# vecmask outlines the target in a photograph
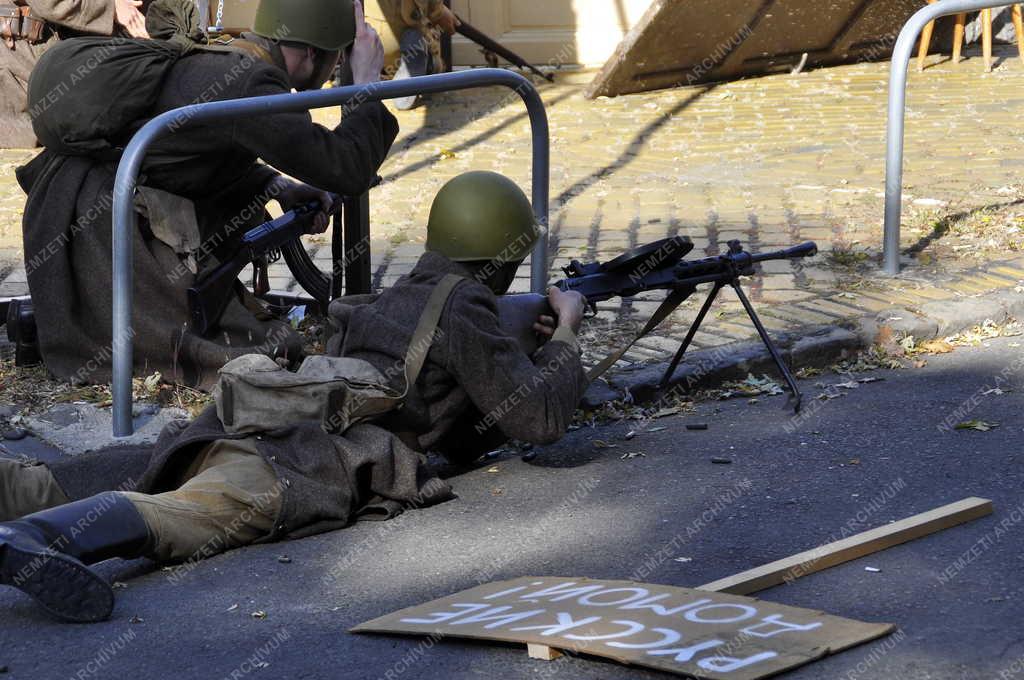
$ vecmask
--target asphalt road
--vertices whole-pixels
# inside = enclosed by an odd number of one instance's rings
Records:
[[[426,644],[414,638],[349,634],[350,625],[473,586],[480,580],[549,575],[626,579],[646,565],[649,582],[692,587],[814,546],[845,530],[864,530],[972,495],[994,499],[996,514],[758,593],[760,598],[863,620],[898,624],[898,640],[863,645],[789,673],[786,679],[835,678],[1024,678],[1024,584],[1023,523],[1011,523],[994,539],[996,525],[1023,504],[1024,338],[1010,338],[928,359],[926,368],[865,373],[885,380],[829,390],[845,396],[812,403],[794,430],[782,397],[702,403],[696,413],[661,418],[630,440],[623,439],[636,422],[579,429],[529,462],[509,456],[451,478],[460,499],[383,523],[367,523],[305,540],[233,551],[175,573],[141,562],[108,562],[99,569],[124,585],[113,620],[83,627],[48,621],[22,594],[5,588],[0,601],[0,679],[141,678],[654,678],[671,676],[583,656],[548,662],[530,660],[522,648],[454,641]],[[945,430],[939,427],[947,419],[999,422],[991,432]],[[842,383],[838,375],[801,382],[810,397],[823,391],[814,382]],[[689,541],[674,540],[686,526],[703,526]],[[694,421],[710,425],[704,432],[684,429]],[[973,396],[970,414],[953,412]],[[617,448],[595,448],[594,440],[617,444]]]

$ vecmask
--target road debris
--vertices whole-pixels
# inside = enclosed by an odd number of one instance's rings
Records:
[[[732,460],[728,458],[722,457],[713,457],[709,460],[714,464],[731,464]]]
[[[727,399],[738,396],[745,397],[783,395],[783,390],[779,384],[765,374],[758,378],[749,373],[744,381],[731,381],[723,383],[722,389],[718,391],[718,399]]]
[[[985,432],[995,428],[999,426],[999,423],[975,419],[961,422],[955,426],[955,430],[973,430]]]
[[[699,430],[708,430],[708,423],[689,423],[685,425],[686,429],[694,431]]]

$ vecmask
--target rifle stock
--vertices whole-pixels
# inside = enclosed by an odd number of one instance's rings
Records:
[[[546,296],[533,293],[505,295],[498,297],[498,314],[500,327],[509,336],[515,339],[525,353],[531,355],[537,350],[540,344],[537,335],[532,326],[540,315],[554,315]]]

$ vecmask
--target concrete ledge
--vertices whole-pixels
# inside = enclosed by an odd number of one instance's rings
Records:
[[[726,380],[745,378],[748,373],[765,373],[774,375],[777,371],[768,351],[759,340],[732,343],[688,353],[668,382],[665,391],[698,389],[711,386]],[[802,332],[779,334],[772,336],[785,361],[790,365],[822,367],[853,353],[862,346],[858,334],[848,329],[832,326],[818,326]],[[607,401],[630,395],[633,400],[639,402],[651,400],[661,393],[660,382],[670,362],[660,362],[629,371],[612,374],[607,381],[599,381],[590,387],[584,397],[582,408],[594,408]]]
[[[925,303],[915,310],[894,306],[871,316],[849,320],[849,328],[834,326],[813,326],[801,331],[774,334],[773,338],[787,364],[794,369],[805,367],[824,367],[877,343],[884,337],[890,338],[911,335],[919,341],[951,335],[990,320],[1000,324],[1011,318],[1024,318],[1024,294],[1011,290],[1001,290],[973,297]],[[590,386],[581,404],[582,408],[593,409],[605,402],[628,397],[637,402],[649,401],[671,390],[685,391],[710,387],[727,380],[742,379],[749,373],[762,373],[775,376],[777,371],[766,348],[757,340],[733,343],[688,353],[663,390],[659,383],[670,362],[661,362],[614,373]]]

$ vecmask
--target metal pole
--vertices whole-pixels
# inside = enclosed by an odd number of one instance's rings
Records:
[[[407,96],[499,85],[513,89],[524,100],[530,120],[533,142],[532,200],[536,218],[543,226],[548,224],[549,134],[547,115],[539,94],[531,82],[520,74],[501,69],[475,69],[471,70],[355,86],[188,105],[156,116],[137,132],[125,149],[116,174],[113,195],[113,308],[112,361],[113,433],[116,438],[132,435],[132,378],[133,358],[131,313],[133,289],[132,239],[137,227],[133,199],[137,180],[147,148],[158,139],[186,125],[268,113],[295,112],[340,105],[353,101],[375,101]],[[547,279],[547,242],[545,237],[539,241],[532,254],[531,287],[535,292],[543,292]]]
[[[941,17],[978,10],[1002,6],[1007,3],[990,0],[940,0],[917,11],[904,26],[900,33],[894,48],[890,71],[888,105],[884,230],[883,243],[883,269],[886,274],[895,275],[899,273],[900,263],[900,238],[906,83],[909,64],[917,38],[927,24]]]

